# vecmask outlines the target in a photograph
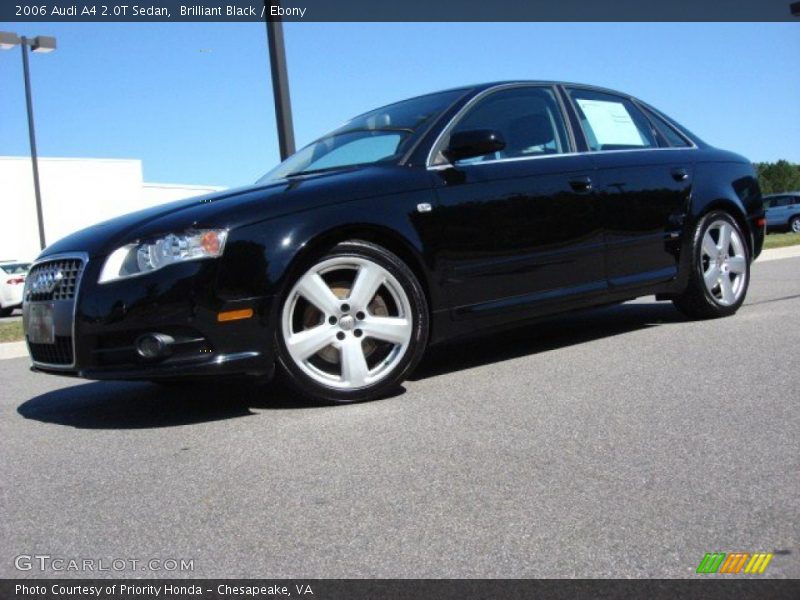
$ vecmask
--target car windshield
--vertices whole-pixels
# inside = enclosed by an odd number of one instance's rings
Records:
[[[305,147],[259,179],[256,183],[262,183],[296,175],[358,165],[391,162],[398,159],[408,148],[422,128],[440,114],[463,94],[465,90],[452,90],[419,97],[389,105],[358,116],[340,127]]]
[[[6,264],[0,264],[0,268],[7,274],[22,274],[26,273],[29,269],[30,265],[29,263],[8,263]]]

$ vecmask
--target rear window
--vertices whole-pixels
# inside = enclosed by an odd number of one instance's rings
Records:
[[[786,196],[780,196],[778,197],[769,198],[767,202],[769,208],[773,208],[787,206],[790,204],[790,197]]]
[[[651,111],[645,109],[648,116],[655,127],[663,138],[665,138],[671,147],[689,147],[692,145],[669,124],[659,116]]]

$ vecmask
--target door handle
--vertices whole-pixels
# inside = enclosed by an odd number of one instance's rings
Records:
[[[592,181],[590,177],[584,176],[585,177],[580,177],[569,180],[569,184],[572,189],[577,192],[586,192],[591,191],[592,187]]]
[[[671,172],[673,179],[678,182],[687,180],[689,176],[688,171],[684,168],[674,168]]]

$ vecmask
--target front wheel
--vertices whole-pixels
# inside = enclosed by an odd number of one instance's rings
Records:
[[[789,230],[794,233],[800,233],[800,215],[792,217],[790,221],[789,226]]]
[[[734,314],[742,304],[745,298],[749,282],[750,267],[749,250],[741,230],[735,220],[725,211],[714,211],[702,217],[697,226],[693,239],[691,272],[687,289],[673,301],[677,308],[689,317],[699,319],[720,317]]]
[[[340,244],[315,262],[295,280],[282,301],[276,339],[279,362],[289,384],[305,396],[332,402],[344,403],[375,399],[385,395],[398,386],[419,361],[426,346],[429,328],[427,306],[420,283],[405,263],[384,248],[366,242],[352,241]]]

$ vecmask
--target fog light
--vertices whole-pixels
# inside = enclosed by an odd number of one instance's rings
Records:
[[[170,354],[170,347],[174,342],[174,338],[165,334],[155,333],[149,333],[140,336],[135,343],[137,353],[142,357],[148,359],[152,359],[166,356]]]

